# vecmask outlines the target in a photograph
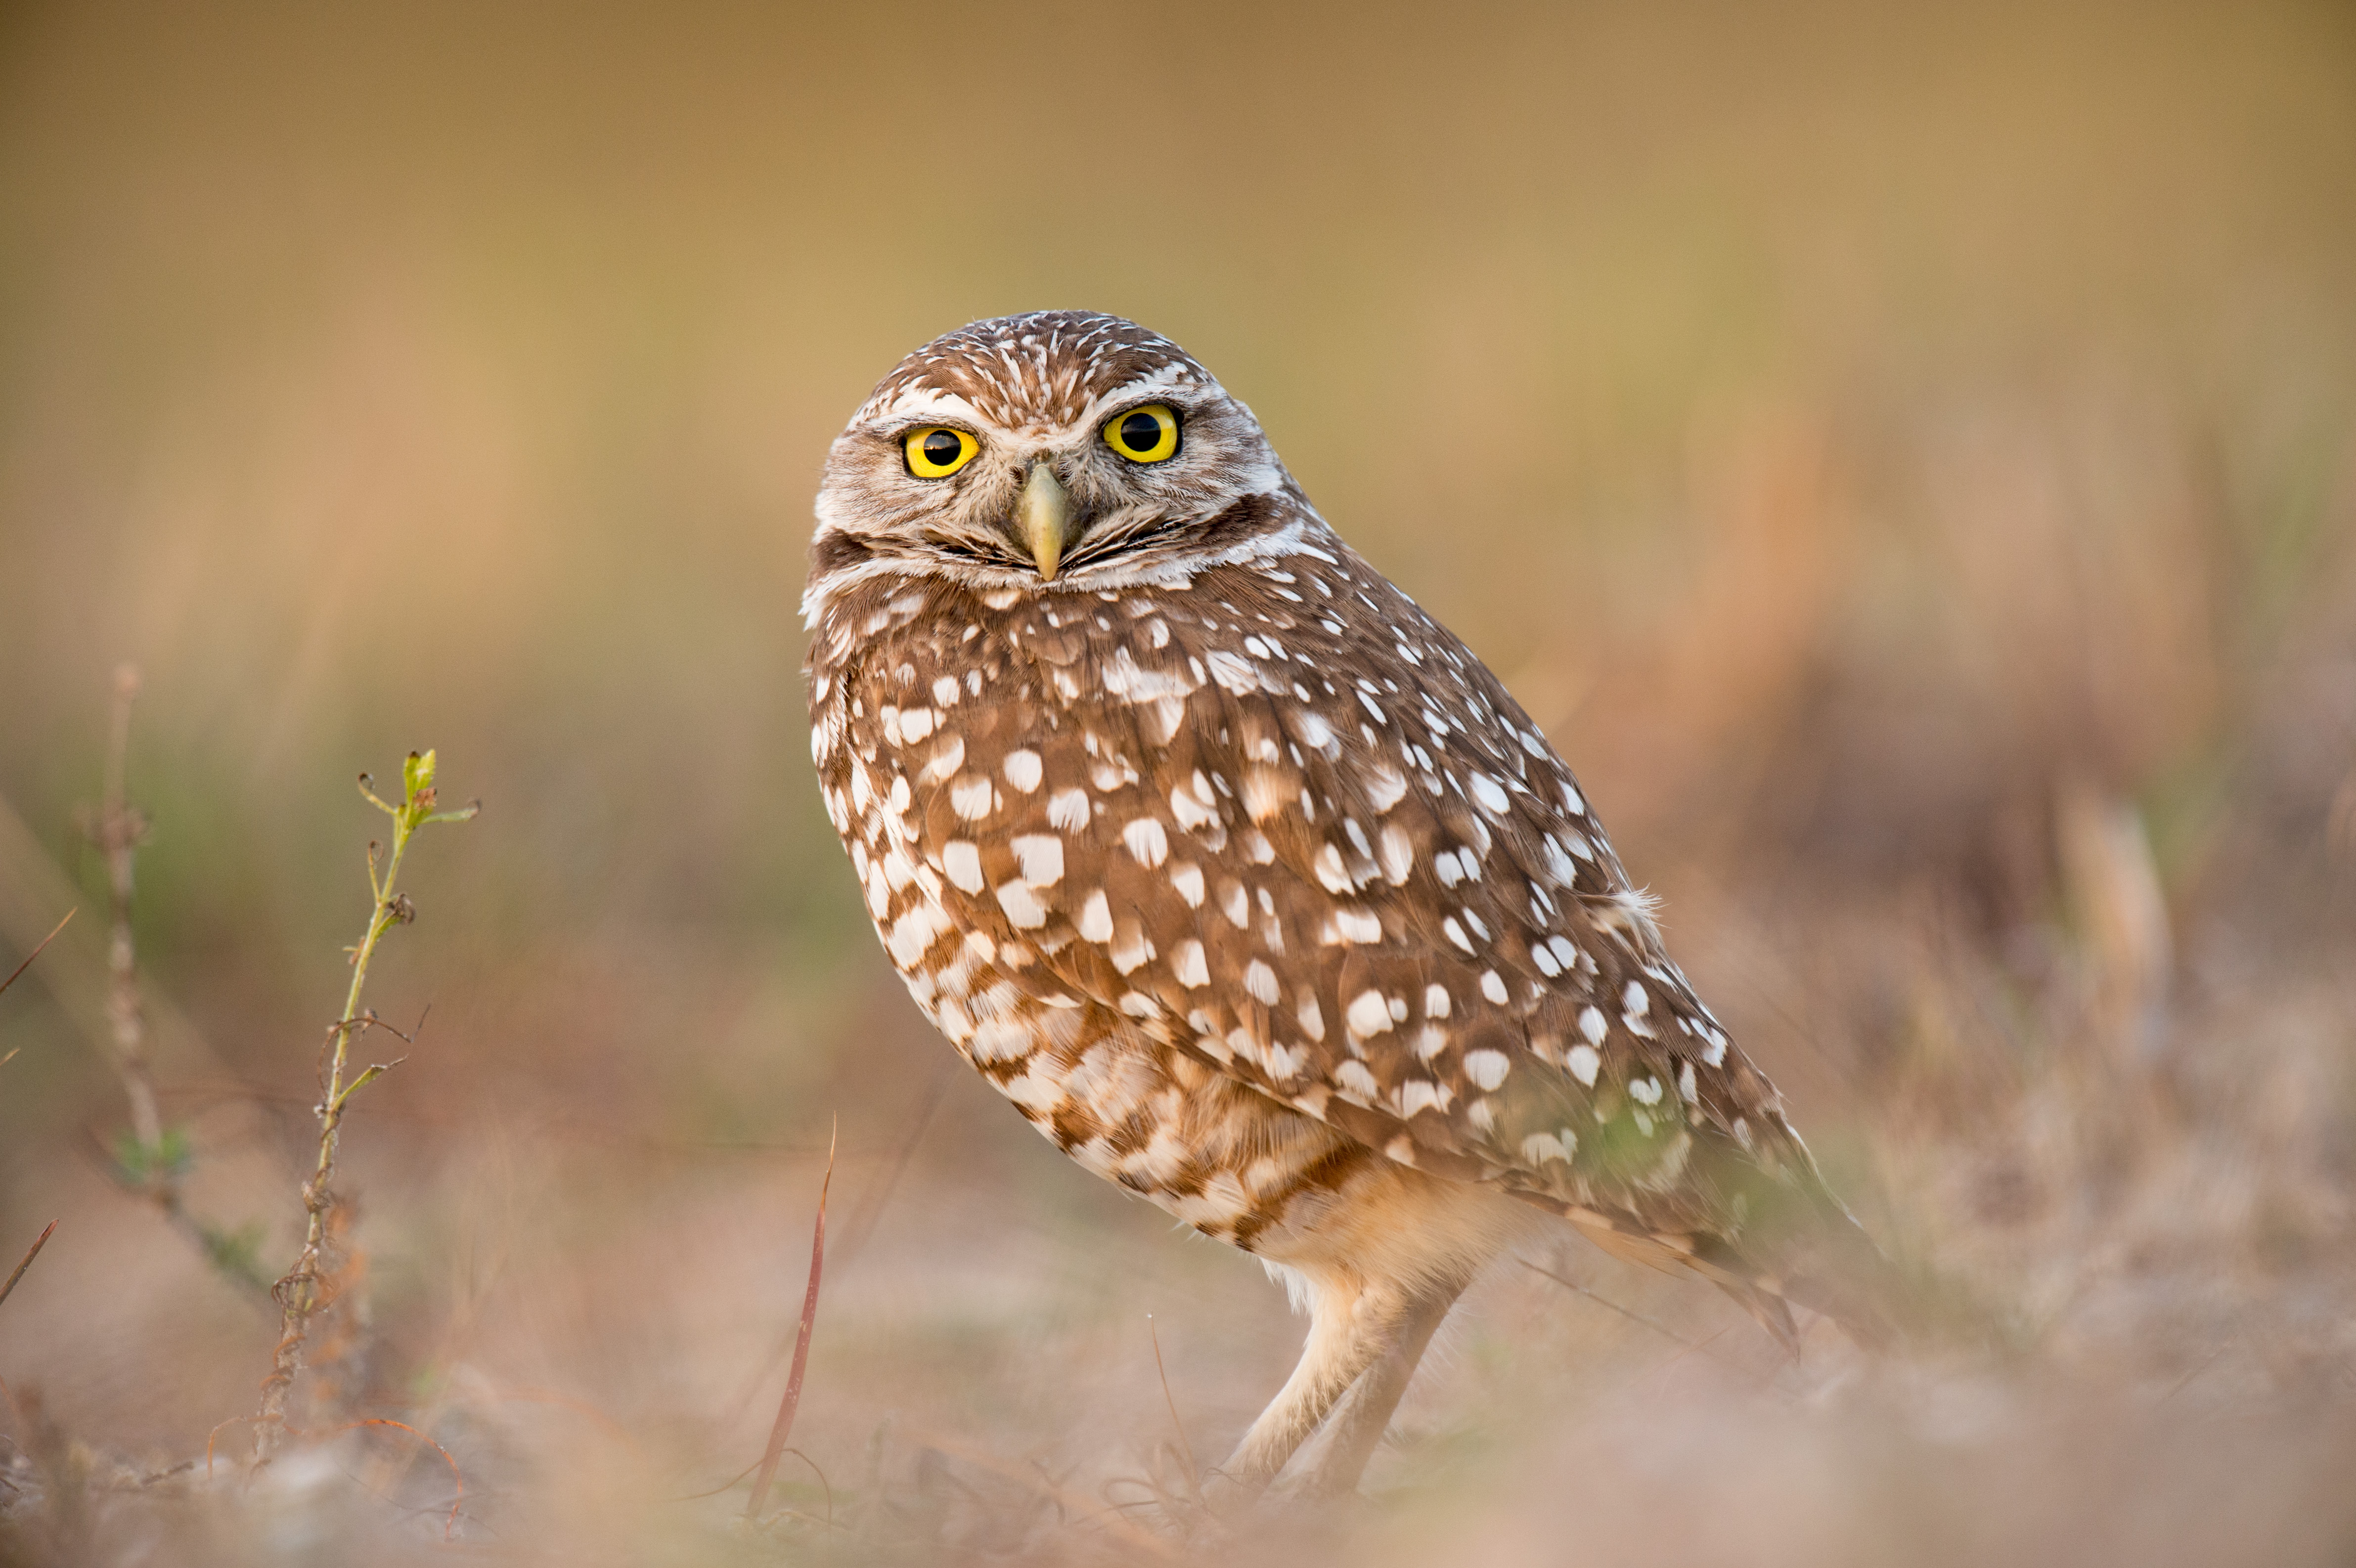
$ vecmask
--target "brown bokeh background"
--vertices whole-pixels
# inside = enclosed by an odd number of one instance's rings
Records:
[[[135,923],[164,1110],[193,1140],[190,1203],[226,1229],[262,1221],[269,1273],[293,1261],[315,1048],[367,907],[354,774],[427,744],[482,818],[424,837],[370,1000],[420,1039],[347,1124],[369,1328],[339,1375],[354,1406],[434,1431],[468,1472],[461,1533],[487,1551],[605,1561],[1139,1554],[1091,1512],[1183,1487],[1173,1419],[1208,1463],[1282,1376],[1299,1331],[1257,1268],[1066,1167],[930,1036],[877,950],[808,775],[796,598],[824,443],[901,354],[970,317],[1061,304],[1119,311],[1180,340],[1248,401],[1334,525],[1499,669],[1575,764],[1699,987],[1784,1087],[1837,1184],[1996,1349],[1903,1371],[1860,1366],[1828,1331],[1786,1370],[1722,1302],[1566,1245],[1544,1263],[1646,1322],[1510,1266],[1467,1304],[1376,1468],[1374,1508],[1266,1552],[1497,1560],[2340,1561],[2356,1537],[2356,16],[2334,5],[1677,4],[1649,6],[12,6],[0,11],[0,971],[80,908],[0,1015],[0,1265],[55,1215],[59,1232],[0,1315],[9,1471],[40,1423],[82,1445],[98,1499],[58,1554],[310,1561],[430,1551],[449,1476],[382,1431],[311,1445],[252,1491],[147,1477],[252,1404],[273,1330],[252,1294],[108,1174],[128,1112],[106,1045],[103,879],[74,824],[100,790],[113,667],[139,666],[129,791],[150,814]],[[732,1538],[715,1488],[756,1454],[782,1381],[826,1141],[839,1119],[833,1253],[798,1438],[832,1488],[835,1520]]]

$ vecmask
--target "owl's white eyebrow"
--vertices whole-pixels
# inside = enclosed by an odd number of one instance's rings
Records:
[[[1076,422],[1084,427],[1091,427],[1112,410],[1124,404],[1151,400],[1158,394],[1165,394],[1182,388],[1194,394],[1215,393],[1219,389],[1206,376],[1188,366],[1173,363],[1106,391],[1093,399]]]
[[[978,430],[994,428],[994,422],[985,418],[975,406],[960,395],[930,389],[912,388],[874,410],[862,422],[871,425],[898,425],[914,422],[953,421],[969,424]]]
[[[1001,422],[986,416],[965,396],[928,387],[913,386],[864,412],[859,422],[871,428],[899,427],[910,423],[953,421],[970,424],[977,430],[1005,429]],[[1196,397],[1218,394],[1217,383],[1192,366],[1173,363],[1110,389],[1092,399],[1067,428],[1091,431],[1116,408],[1168,395],[1182,389]]]

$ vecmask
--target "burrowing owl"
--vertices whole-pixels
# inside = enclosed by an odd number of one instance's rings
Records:
[[[1879,1259],[1821,1183],[1774,1091],[1688,987],[1567,765],[1487,667],[1331,530],[1280,462],[1252,414],[1176,345],[1112,315],[1059,311],[978,322],[920,348],[884,379],[830,447],[806,596],[812,747],[825,797],[885,947],[926,1015],[1022,1115],[1082,1165],[1266,1263],[1312,1309],[1301,1362],[1223,1468],[1230,1486],[1256,1491],[1330,1422],[1304,1488],[1352,1487],[1440,1317],[1485,1261],[1564,1220],[1614,1253],[1704,1275],[1791,1343],[1794,1300],[1873,1333],[1881,1317],[1853,1282]]]

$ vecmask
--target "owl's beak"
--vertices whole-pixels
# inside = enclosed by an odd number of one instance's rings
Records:
[[[1069,542],[1074,509],[1070,497],[1044,458],[1034,459],[1016,505],[1018,541],[1032,553],[1043,581],[1052,581],[1055,578],[1064,551]]]

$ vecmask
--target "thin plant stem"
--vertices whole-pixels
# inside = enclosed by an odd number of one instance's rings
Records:
[[[749,1520],[757,1520],[792,1428],[798,1404],[821,1285],[824,1254],[826,1205],[834,1164],[835,1135],[830,1133],[828,1163],[817,1210],[806,1297],[798,1323],[796,1348],[787,1383],[751,1494],[744,1517]]]
[[[1772,1379],[1757,1380],[1753,1371],[1708,1351],[1709,1340],[1697,1342],[1647,1317],[1622,1306],[1577,1281],[1526,1260],[1521,1260],[1525,1268],[1590,1301],[1682,1347],[1680,1354],[1698,1352],[1748,1380],[1760,1381],[1764,1387]]]
[[[843,1242],[836,1248],[838,1271],[849,1265],[864,1248],[941,1102],[957,1063],[952,1057],[937,1067],[918,1108],[903,1136],[892,1164],[882,1181],[867,1189],[845,1229]]]
[[[1198,1498],[1201,1494],[1200,1471],[1183,1424],[1175,1408],[1158,1338],[1158,1328],[1151,1313],[1147,1317],[1158,1375],[1171,1418],[1177,1435],[1182,1456],[1186,1465],[1189,1481]]]
[[[55,1231],[59,1221],[53,1219],[45,1228],[4,1283],[0,1283],[0,1304],[5,1302]]]
[[[7,989],[15,984],[62,931],[77,911],[70,908],[51,931],[4,980],[0,980],[0,994],[5,994]]]
[[[227,1280],[257,1291],[263,1285],[257,1271],[241,1263],[241,1238],[209,1224],[187,1207],[190,1150],[184,1128],[168,1125],[164,1118],[148,1045],[134,923],[137,852],[147,839],[150,825],[146,813],[128,799],[128,746],[134,707],[142,688],[138,667],[126,661],[115,670],[101,801],[80,814],[80,831],[102,856],[106,876],[110,922],[107,952],[108,986],[105,1008],[116,1067],[128,1104],[131,1129],[110,1148],[113,1179],[154,1205],[169,1223],[190,1238]]]
[[[125,662],[115,670],[102,800],[87,829],[106,867],[111,918],[107,1016],[150,1193],[168,1211],[177,1207],[177,1172],[165,1154],[163,1124],[145,1050],[145,1018],[139,992],[133,920],[136,852],[149,829],[145,816],[127,800],[127,754],[132,709],[142,686],[136,666]]]
[[[478,804],[453,812],[435,812],[434,752],[411,753],[403,768],[403,802],[396,806],[376,795],[369,774],[359,775],[361,795],[394,820],[391,852],[380,869],[380,844],[369,843],[368,863],[372,902],[365,933],[351,952],[352,976],[342,1014],[328,1029],[321,1049],[326,1066],[317,1106],[320,1133],[313,1176],[302,1189],[306,1218],[305,1243],[293,1269],[272,1287],[284,1317],[272,1370],[262,1382],[262,1401],[255,1429],[255,1463],[267,1464],[287,1431],[285,1410],[314,1314],[327,1302],[322,1297],[322,1263],[329,1243],[329,1218],[337,1201],[332,1188],[341,1123],[351,1094],[398,1063],[373,1064],[348,1082],[352,1037],[377,1020],[359,1009],[369,966],[380,941],[392,927],[414,918],[413,905],[398,890],[398,875],[415,830],[431,822],[466,820],[477,813]]]

